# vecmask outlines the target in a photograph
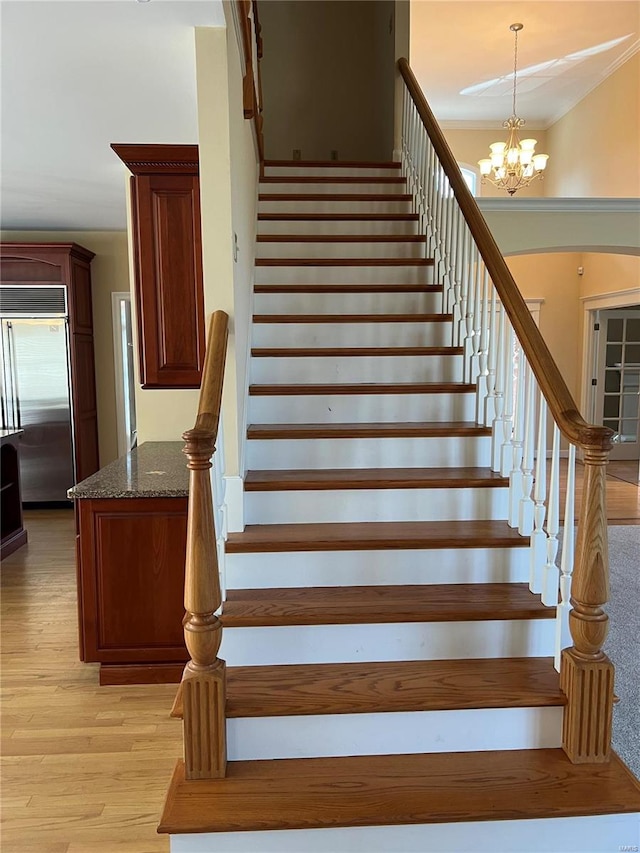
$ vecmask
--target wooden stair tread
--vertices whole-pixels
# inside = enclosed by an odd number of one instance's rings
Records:
[[[253,717],[453,710],[486,708],[545,707],[564,705],[567,699],[559,686],[559,676],[554,667],[552,658],[530,658],[371,662],[227,667],[226,717]],[[178,701],[172,713],[174,717],[182,717],[182,703]]]
[[[464,352],[462,347],[445,346],[432,346],[430,347],[255,347],[251,349],[251,356],[256,358],[265,357],[390,357],[415,356],[449,356],[460,355]]]
[[[364,184],[397,184],[406,185],[407,179],[401,176],[351,176],[303,175],[295,176],[288,175],[262,176],[259,181],[260,185],[274,183],[281,184],[311,183]]]
[[[496,584],[447,584],[425,585],[315,587],[289,588],[230,589],[223,605],[221,620],[224,627],[244,627],[306,625],[473,621],[555,618],[555,608],[544,606],[537,595],[531,594],[527,584]]]
[[[472,422],[382,422],[380,423],[339,423],[317,424],[253,424],[248,427],[247,434],[248,439],[276,439],[291,438],[296,439],[329,438],[423,437],[491,436],[491,429]]]
[[[300,284],[286,285],[276,284],[254,285],[254,293],[272,293],[276,294],[287,293],[422,293],[442,293],[442,285],[414,284],[377,284],[367,283],[363,284],[351,283],[349,284]]]
[[[342,194],[330,193],[260,193],[258,197],[258,201],[300,201],[304,202],[349,201],[358,201],[371,202],[375,201],[392,202],[408,202],[412,201],[412,195],[407,193],[348,193]]]
[[[419,215],[412,213],[396,214],[374,213],[366,213],[260,213],[257,217],[259,221],[320,221],[324,222],[341,221],[352,221],[381,222],[391,221],[414,222],[419,221]]]
[[[466,521],[318,523],[247,525],[243,532],[228,533],[227,553],[248,553],[282,551],[291,552],[357,550],[405,550],[420,549],[529,547],[529,539],[520,535],[517,530],[509,527],[505,520],[472,520]]]
[[[340,314],[336,315],[322,314],[253,314],[253,323],[268,324],[278,323],[285,324],[334,324],[357,323],[430,323],[449,322],[453,319],[451,314],[417,314]]]
[[[418,824],[568,817],[640,812],[640,785],[614,752],[608,764],[572,764],[561,749],[539,749],[428,754],[388,755],[230,762],[224,779],[186,782],[183,762],[177,763],[158,830],[163,833],[208,832],[322,828],[349,826]]]
[[[401,169],[401,163],[397,161],[349,161],[327,160],[286,160],[272,159],[264,161],[264,167],[290,167],[299,168],[314,167],[343,168],[368,168]]]
[[[508,486],[509,480],[489,468],[471,467],[454,468],[408,468],[280,470],[258,470],[248,471],[244,483],[245,491],[328,490],[335,489],[381,489],[503,487]]]
[[[433,258],[397,258],[393,257],[383,258],[354,258],[350,257],[336,258],[298,258],[280,257],[278,258],[255,258],[255,265],[264,267],[283,266],[289,267],[308,266],[331,267],[377,267],[381,266],[396,267],[406,266],[411,267],[431,267],[434,263]]]
[[[377,243],[426,243],[424,235],[388,235],[344,234],[323,235],[317,234],[313,235],[297,234],[259,234],[256,239],[258,243],[352,243],[356,242]]]
[[[333,395],[421,394],[458,393],[475,393],[477,387],[471,383],[451,383],[392,383],[302,384],[255,384],[249,386],[249,394],[253,396],[273,396],[284,395],[288,396]]]

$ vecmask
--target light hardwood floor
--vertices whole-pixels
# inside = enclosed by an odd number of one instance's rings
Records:
[[[73,512],[61,510],[27,513],[28,545],[5,560],[2,565],[2,853],[154,853],[169,850],[168,837],[156,835],[157,820],[174,765],[181,752],[181,723],[168,717],[176,685],[98,687],[97,666],[78,661]]]
[[[177,688],[172,685],[98,687],[97,666],[79,663],[78,654],[73,513],[65,511],[35,511],[27,514],[29,544],[3,562],[1,571],[2,589],[2,852],[9,853],[152,853],[169,850],[167,838],[156,836],[155,828],[173,766],[181,753],[180,723],[167,717]],[[608,514],[611,523],[635,524],[639,522],[638,486],[608,477]]]

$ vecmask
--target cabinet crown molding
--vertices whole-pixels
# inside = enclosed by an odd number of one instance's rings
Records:
[[[169,173],[195,175],[199,175],[199,153],[197,145],[148,144],[128,144],[112,143],[111,148],[121,160],[134,175],[165,174]]]

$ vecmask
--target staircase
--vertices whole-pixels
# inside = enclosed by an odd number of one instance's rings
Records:
[[[226,661],[226,778],[185,780],[183,764],[176,769],[159,831],[172,834],[172,851],[465,851],[613,851],[638,844],[639,785],[615,754],[609,763],[571,763],[561,748],[565,697],[554,663],[556,610],[530,591],[530,540],[509,524],[509,478],[493,470],[491,430],[477,416],[476,382],[464,381],[463,347],[453,345],[453,324],[400,164],[267,163],[260,188],[243,532],[228,534],[220,657]]]

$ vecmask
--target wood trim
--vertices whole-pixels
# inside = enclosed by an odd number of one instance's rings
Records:
[[[504,521],[485,520],[481,521],[416,522],[387,522],[311,523],[260,525],[247,525],[242,533],[229,533],[227,544],[227,553],[247,553],[328,551],[445,549],[454,548],[464,549],[483,548],[529,548],[529,541]]]
[[[421,489],[502,488],[509,485],[509,480],[487,468],[390,468],[374,469],[262,470],[248,471],[243,484],[246,492],[265,491],[302,491],[382,489]]]
[[[571,765],[560,749],[492,751],[231,762],[228,781],[186,782],[182,762],[177,762],[158,830],[163,833],[256,831],[386,825],[447,823],[470,821],[564,818],[586,815],[640,812],[640,786],[615,753],[609,764],[595,766]]]
[[[267,184],[271,183],[280,184],[310,184],[314,183],[323,184],[328,184],[332,183],[341,184],[401,184],[406,185],[407,181],[406,177],[368,176],[271,176],[265,176],[260,178],[260,184]]]
[[[398,67],[447,177],[468,226],[524,351],[554,418],[565,438],[582,448],[610,450],[612,431],[604,427],[589,425],[581,416],[563,377],[530,313],[499,248],[464,180],[442,132],[406,59],[402,57],[398,62]]]
[[[356,193],[342,194],[326,193],[316,194],[310,193],[306,194],[292,193],[260,193],[258,196],[258,201],[309,201],[317,202],[322,201],[360,201],[369,202],[378,201],[401,202],[409,202],[413,200],[411,194],[374,193],[364,194]]]
[[[310,258],[256,258],[255,266],[282,267],[298,266],[345,267],[434,267],[434,260],[430,258]]]
[[[411,213],[401,214],[333,213],[334,214],[302,213],[258,213],[258,221],[325,221],[329,222],[338,221],[350,221],[377,222],[398,221],[405,222],[410,221],[415,222],[419,222],[419,215]]]
[[[271,396],[345,395],[349,396],[356,395],[399,394],[468,393],[475,393],[476,385],[472,383],[362,383],[358,384],[255,384],[249,386],[249,395],[254,396]]]
[[[272,588],[228,590],[221,617],[224,627],[262,627],[271,626],[391,623],[555,619],[555,608],[543,605],[538,597],[530,592],[527,584],[494,583],[490,584],[433,584],[429,585]]]
[[[259,314],[253,314],[253,322],[257,324],[323,324],[398,323],[416,323],[421,324],[430,323],[449,322],[453,319],[451,314],[345,314],[340,315],[316,314],[279,315]]]
[[[292,347],[280,348],[251,348],[251,356],[255,358],[268,357],[266,358],[309,357],[411,357],[448,356],[462,355],[463,347],[443,346],[434,346],[432,347],[341,347],[297,348]]]
[[[112,143],[110,147],[134,175],[167,174],[185,174],[199,176],[199,152],[198,145],[128,144]]]
[[[402,165],[400,162],[390,161],[341,161],[309,160],[264,160],[264,167],[296,167],[305,168],[309,167],[346,168],[364,168],[387,169],[400,169]]]
[[[491,436],[491,428],[478,425],[474,423],[454,422],[431,423],[425,422],[413,422],[399,423],[386,422],[382,423],[292,424],[276,424],[252,425],[248,427],[247,437],[251,440],[306,439],[328,438],[330,439],[387,437],[401,438],[414,437]]]
[[[442,293],[442,285],[431,285],[419,284],[415,285],[397,284],[310,284],[288,285],[265,285],[255,284],[253,293],[379,293]]]
[[[328,235],[317,234],[313,235],[297,234],[259,234],[256,239],[257,243],[378,243],[426,243],[424,235],[376,235],[356,234],[346,235],[342,234]]]

